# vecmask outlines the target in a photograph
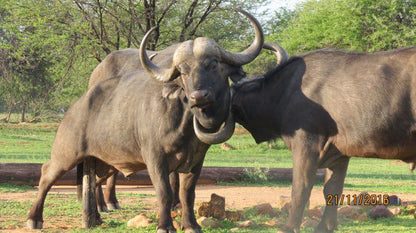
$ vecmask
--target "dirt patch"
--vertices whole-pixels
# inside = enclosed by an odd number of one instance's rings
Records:
[[[278,207],[279,200],[280,196],[291,196],[291,189],[284,187],[258,187],[236,186],[203,185],[198,185],[196,189],[196,203],[209,200],[212,193],[225,197],[226,203],[226,209],[234,210],[238,210],[264,203],[269,203],[274,207]],[[148,205],[154,205],[156,202],[155,189],[151,186],[117,186],[117,193],[124,193],[145,194],[142,198]],[[17,201],[34,200],[38,190],[31,190],[23,193],[0,193],[0,200],[13,200]],[[314,188],[312,191],[310,201],[310,208],[312,208],[325,205],[325,201],[322,188]],[[64,194],[68,193],[73,194],[77,191],[74,186],[54,186],[48,194]],[[396,195],[402,199],[402,201],[416,201],[416,194],[401,194],[399,193],[394,195]],[[343,194],[348,195],[358,194],[361,192],[344,190]],[[383,193],[370,193],[373,194],[385,194]]]
[[[279,207],[280,196],[291,196],[291,189],[283,187],[256,187],[234,186],[202,185],[198,185],[196,191],[196,207],[201,202],[210,200],[212,193],[225,197],[225,206],[226,210],[242,210],[245,208],[254,206],[265,203],[270,203],[275,208]],[[152,212],[156,211],[156,200],[154,187],[148,186],[117,186],[117,193],[128,193],[139,194],[133,198],[128,196],[119,195],[119,199],[121,206],[129,206],[139,199],[144,202],[145,206],[139,211],[144,212]],[[44,228],[49,229],[64,229],[80,227],[80,218],[67,216],[65,217],[60,216],[56,218],[49,218],[44,224]],[[23,193],[0,193],[0,200],[11,201],[29,201],[33,202],[37,194],[37,190],[30,190]],[[311,193],[310,208],[325,205],[325,201],[322,188],[314,188]],[[38,231],[31,231],[25,227],[26,216],[16,220],[20,224],[17,226],[7,226],[6,230],[0,230],[0,232],[40,232]],[[75,194],[76,190],[75,186],[54,186],[49,193],[52,194]],[[395,194],[405,201],[416,201],[416,194]],[[344,194],[358,194],[360,192],[345,190]]]

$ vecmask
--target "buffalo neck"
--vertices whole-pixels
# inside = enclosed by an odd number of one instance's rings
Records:
[[[274,69],[262,76],[255,78],[251,81],[243,82],[234,86],[234,90],[233,109],[235,113],[236,122],[237,122],[247,129],[258,143],[275,139],[284,135],[282,124],[286,117],[284,113],[291,99],[290,98],[293,92],[297,88],[288,88],[297,84],[303,72],[299,73],[299,70],[292,70],[290,64],[302,59],[291,59],[286,65]]]

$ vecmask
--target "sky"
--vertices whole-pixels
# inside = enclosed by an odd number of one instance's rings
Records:
[[[279,9],[281,7],[289,8],[290,9],[294,9],[297,3],[303,2],[306,0],[271,0],[267,7],[267,8],[272,10]]]
[[[282,7],[290,9],[294,10],[293,9],[295,8],[296,4],[307,1],[308,0],[270,0],[270,3],[266,5],[266,6],[259,9],[258,10],[257,12],[263,12],[266,10],[268,10],[269,11],[267,16],[258,18],[261,24],[262,23],[263,24],[267,22],[267,20],[271,20],[268,17],[270,14],[271,18],[274,14],[274,11],[279,9]],[[255,12],[254,15],[256,15],[256,14]],[[257,15],[261,15],[259,14],[257,14]]]

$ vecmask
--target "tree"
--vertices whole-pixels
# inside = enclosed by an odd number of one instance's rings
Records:
[[[8,106],[9,116],[14,106],[18,106],[21,111],[21,121],[24,122],[27,110],[30,106],[33,112],[49,100],[57,82],[61,71],[54,68],[56,66],[66,60],[64,52],[60,48],[64,47],[65,42],[69,36],[62,27],[64,24],[65,15],[63,4],[57,1],[25,1],[11,2],[3,0],[0,9],[2,16],[2,25],[0,37],[2,43],[0,48],[2,59],[1,69],[0,73],[2,77],[0,85],[4,91],[2,95]]]
[[[361,51],[370,51],[385,50],[414,45],[416,44],[416,2],[409,0],[385,0],[381,1],[361,0],[312,0],[302,3],[296,10],[296,16],[289,22],[289,26],[284,30],[278,33],[273,35],[274,41],[280,41],[283,46],[292,54],[323,48],[338,48]]]
[[[262,5],[268,1],[260,0],[245,2],[230,0],[184,0],[180,1],[174,0],[148,0],[136,1],[132,0],[108,1],[95,1],[73,0],[83,17],[83,21],[90,26],[85,28],[81,36],[91,42],[90,46],[93,47],[93,53],[96,60],[100,62],[103,58],[112,51],[130,47],[139,47],[143,35],[153,27],[158,27],[152,35],[148,44],[148,49],[153,50],[159,49],[171,44],[191,39],[198,35],[198,31],[203,28],[204,36],[214,36],[221,33],[218,29],[219,24],[222,26],[227,25],[230,30],[236,21],[229,17],[230,11],[225,13],[223,7],[238,7],[244,9],[249,10]],[[204,24],[211,24],[216,26],[215,29],[210,27],[204,27]],[[212,21],[207,20],[213,15],[217,17],[211,17]],[[244,21],[243,25],[248,25]]]
[[[230,9],[236,7],[252,12],[269,0],[242,1],[232,0],[122,0],[116,1],[94,0],[72,0],[68,1],[48,0],[24,0],[18,1],[0,0],[0,42],[0,89],[0,107],[10,112],[20,110],[23,122],[28,111],[35,117],[56,114],[60,109],[64,110],[87,89],[88,78],[94,67],[111,51],[132,47],[138,47],[144,34],[155,25],[159,27],[152,35],[152,40],[148,49],[162,49],[171,44],[201,36],[211,37],[227,49],[237,51],[243,49],[253,38],[252,28],[244,17]]]

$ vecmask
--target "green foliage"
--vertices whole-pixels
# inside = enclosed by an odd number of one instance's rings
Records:
[[[281,42],[284,47],[292,54],[323,48],[339,48],[351,50],[368,51],[387,50],[402,47],[416,45],[416,2],[405,0],[385,0],[381,1],[361,0],[311,0],[303,3],[296,8],[296,17],[291,16],[285,18],[290,18],[289,26],[283,30],[279,30],[270,37],[275,41]]]
[[[152,35],[149,48],[160,50],[174,43],[202,36],[211,37],[227,48],[236,51],[242,50],[253,38],[250,23],[242,16],[230,9],[234,7],[238,7],[252,12],[259,7],[268,2],[267,0],[245,1],[228,0],[198,1],[189,0],[181,1],[174,0],[144,1],[125,0],[117,1],[92,1],[24,0],[20,1],[0,0],[0,78],[0,111],[11,113],[20,111],[24,122],[26,111],[31,114],[30,120],[49,120],[57,114],[66,110],[86,89],[89,76],[95,66],[111,51],[132,47],[139,47],[142,36],[153,26],[158,26],[157,32]],[[10,121],[9,113],[4,120]]]
[[[242,180],[245,182],[258,184],[262,184],[266,183],[270,181],[270,177],[268,175],[269,169],[267,168],[263,169],[259,167],[254,167],[252,168],[245,168],[245,169]]]

